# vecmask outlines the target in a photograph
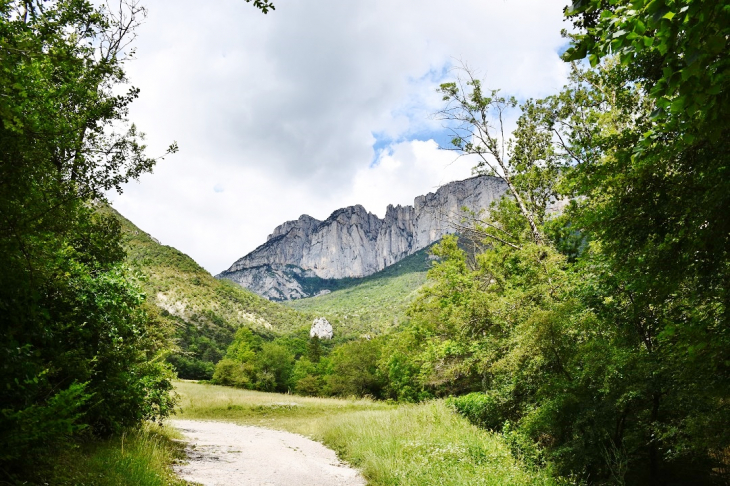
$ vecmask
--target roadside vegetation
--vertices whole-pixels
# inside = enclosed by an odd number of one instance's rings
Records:
[[[122,3],[120,14],[85,2],[0,1],[0,230],[0,368],[0,482],[20,483],[54,464],[61,453],[81,440],[106,439],[136,428],[148,420],[161,420],[173,410],[175,398],[171,395],[173,371],[163,360],[170,347],[171,329],[153,318],[155,309],[146,302],[136,275],[125,265],[120,222],[96,210],[104,202],[104,194],[151,170],[156,161],[144,154],[143,136],[126,118],[128,107],[138,94],[135,88],[124,90],[125,45],[146,12],[135,3]],[[173,143],[167,153],[177,151]]]
[[[148,486],[183,486],[190,483],[178,479],[170,466],[173,462],[186,460],[182,442],[173,442],[180,437],[174,429],[153,424],[148,424],[109,439],[88,439],[60,452],[51,467],[38,471],[32,476],[35,484],[49,484],[61,486],[117,486],[121,485]]]
[[[240,424],[262,426],[299,433],[322,442],[337,452],[342,459],[361,469],[369,484],[376,486],[473,485],[537,485],[559,484],[543,473],[526,467],[512,456],[509,448],[499,436],[477,428],[448,408],[443,401],[406,405],[393,405],[367,399],[348,399],[314,398],[258,392],[185,382],[179,382],[175,387],[181,397],[181,418],[223,420]]]

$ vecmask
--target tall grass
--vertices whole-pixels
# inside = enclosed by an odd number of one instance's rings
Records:
[[[213,385],[179,381],[175,386],[180,397],[178,418],[187,419],[198,419],[227,421],[247,425],[255,425],[282,430],[286,430],[310,436],[314,434],[322,427],[319,422],[324,419],[328,420],[340,415],[363,411],[395,409],[393,405],[365,399],[346,399],[320,398],[253,391]]]
[[[171,427],[161,427],[154,425],[147,425],[139,429],[108,440],[92,440],[63,452],[55,463],[52,470],[41,474],[40,484],[84,486],[144,486],[185,485],[190,484],[176,477],[169,465],[177,460],[184,458],[183,446],[173,440],[181,436]]]
[[[181,397],[181,418],[221,420],[293,431],[320,441],[337,451],[341,458],[360,468],[370,484],[379,486],[468,485],[539,485],[555,484],[542,472],[529,469],[513,457],[501,437],[475,427],[449,409],[442,400],[416,405],[394,405],[366,400],[347,400],[315,398],[258,392],[184,382],[178,382],[176,388]]]

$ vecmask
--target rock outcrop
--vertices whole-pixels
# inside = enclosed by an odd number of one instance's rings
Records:
[[[332,326],[326,318],[321,317],[314,320],[312,326],[310,330],[310,338],[316,337],[320,339],[329,340],[333,338],[333,330]]]
[[[286,222],[275,229],[264,244],[240,259],[216,277],[232,280],[271,300],[288,300],[310,296],[312,279],[338,279],[348,277],[363,277],[372,274],[433,243],[449,233],[453,233],[465,207],[473,211],[486,210],[506,192],[506,185],[499,178],[482,176],[446,184],[433,193],[417,197],[412,206],[388,206],[383,220],[358,205],[336,210],[324,222],[303,214],[298,220]]]

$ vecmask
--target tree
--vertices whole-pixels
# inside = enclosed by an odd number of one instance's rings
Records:
[[[330,357],[331,373],[326,377],[327,385],[331,394],[343,396],[363,396],[380,397],[383,385],[383,381],[378,372],[377,363],[380,356],[381,343],[377,340],[361,340],[345,343],[335,348]]]
[[[730,420],[727,392],[730,375],[730,343],[727,338],[730,273],[730,223],[725,215],[730,204],[730,187],[727,176],[730,133],[727,116],[729,91],[727,44],[730,31],[730,9],[720,1],[576,1],[566,14],[579,29],[566,56],[567,60],[587,57],[598,72],[606,72],[603,94],[631,92],[642,101],[637,104],[613,103],[609,112],[629,114],[624,125],[592,139],[570,141],[577,150],[596,150],[600,156],[578,163],[571,175],[573,195],[587,198],[578,215],[579,223],[600,243],[600,278],[595,288],[611,299],[596,307],[638,335],[649,358],[643,363],[651,377],[641,394],[648,411],[644,441],[650,481],[659,482],[668,464],[711,463],[712,455],[728,446],[726,438],[716,432]]]
[[[573,200],[565,214],[538,219],[541,241],[536,240],[524,210],[513,196],[505,198],[467,236],[485,240],[471,266],[455,242],[446,238],[436,250],[441,259],[428,276],[433,282],[411,311],[415,324],[428,331],[419,358],[428,374],[425,383],[437,384],[442,392],[460,394],[481,389],[480,393],[453,400],[454,406],[477,424],[499,431],[527,460],[550,465],[553,470],[595,483],[664,484],[670,480],[711,484],[717,457],[728,447],[728,352],[730,345],[726,333],[726,256],[720,251],[709,253],[699,219],[723,229],[724,222],[708,218],[726,194],[715,192],[724,182],[688,177],[689,171],[709,166],[685,153],[670,153],[663,147],[644,148],[643,136],[657,125],[651,115],[656,102],[631,76],[632,68],[610,58],[590,70],[573,66],[570,85],[553,97],[524,103],[511,148],[535,163],[509,166],[526,208],[545,203],[543,186]],[[664,130],[669,147],[681,135]],[[469,134],[455,141],[468,149]],[[722,164],[705,145],[712,164]],[[469,128],[476,123],[468,115],[462,118]],[[709,207],[693,206],[699,200],[711,203]],[[680,204],[686,200],[694,214]],[[539,170],[553,165],[558,171]],[[555,162],[543,162],[548,154]],[[502,160],[520,160],[513,155]]]
[[[727,128],[727,113],[730,108],[730,94],[727,89],[730,82],[730,60],[727,55],[730,32],[730,11],[724,3],[708,0],[624,0],[620,1],[590,0],[576,0],[565,12],[579,30],[573,37],[574,44],[563,56],[568,62],[588,57],[593,67],[606,57],[615,56],[629,69],[628,77],[641,83],[649,96],[656,100],[656,109],[651,115],[658,123],[642,137],[648,143],[667,128],[684,132],[684,140],[690,144],[697,135],[704,133],[714,140],[718,140]]]
[[[590,223],[621,267],[641,269],[636,276],[644,275],[657,280],[651,286],[658,290],[653,306],[685,285],[691,285],[699,302],[716,307],[716,317],[726,323],[730,283],[729,265],[730,225],[726,213],[730,203],[730,180],[727,176],[730,130],[727,113],[730,108],[730,76],[727,44],[730,31],[730,10],[721,2],[699,0],[610,2],[577,0],[565,13],[579,29],[572,46],[566,53],[566,59],[579,59],[587,55],[594,66],[607,62],[611,52],[617,56],[619,64],[612,72],[611,84],[616,92],[633,91],[643,98],[646,108],[635,112],[631,123],[618,129],[612,136],[576,144],[582,147],[604,145],[601,151],[612,155],[579,164],[575,173],[575,195],[588,195],[599,190],[603,193],[602,203],[591,210]]]
[[[441,84],[439,91],[447,105],[435,115],[445,122],[454,135],[452,141],[453,149],[463,155],[475,155],[480,159],[474,170],[478,173],[497,177],[503,180],[522,215],[529,225],[533,242],[539,244],[545,243],[540,228],[545,216],[546,202],[556,199],[555,177],[560,165],[560,158],[554,151],[550,133],[546,135],[532,126],[525,126],[533,119],[529,116],[521,116],[516,141],[505,135],[505,117],[508,111],[517,108],[517,99],[500,95],[498,89],[485,93],[481,83],[468,68],[463,67],[466,79]],[[494,240],[509,245],[516,235],[506,234],[502,228],[490,225],[491,232],[483,233]],[[522,109],[526,112],[535,109],[529,101]]]
[[[21,0],[0,2],[0,258],[3,268],[0,279],[0,352],[2,397],[0,401],[1,469],[6,476],[27,472],[33,461],[83,428],[99,434],[113,433],[146,419],[163,417],[171,411],[171,372],[160,360],[168,345],[166,337],[147,316],[135,277],[124,268],[119,223],[95,210],[104,200],[103,194],[151,169],[156,160],[145,156],[142,134],[125,120],[128,108],[139,92],[133,88],[120,95],[118,89],[125,81],[123,68],[136,27],[146,12],[135,1],[122,1],[113,12],[108,5],[96,8],[86,0],[43,1]]]

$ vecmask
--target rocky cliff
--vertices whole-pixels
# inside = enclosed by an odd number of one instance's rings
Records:
[[[286,300],[307,297],[317,292],[317,279],[337,279],[370,275],[433,243],[446,234],[454,232],[454,223],[460,220],[463,206],[475,211],[488,208],[506,192],[506,185],[497,178],[482,176],[445,184],[435,192],[415,198],[413,206],[389,206],[383,220],[358,205],[336,210],[323,222],[304,214],[297,220],[287,222],[277,227],[264,244],[240,259],[216,277],[232,280],[271,300]]]

